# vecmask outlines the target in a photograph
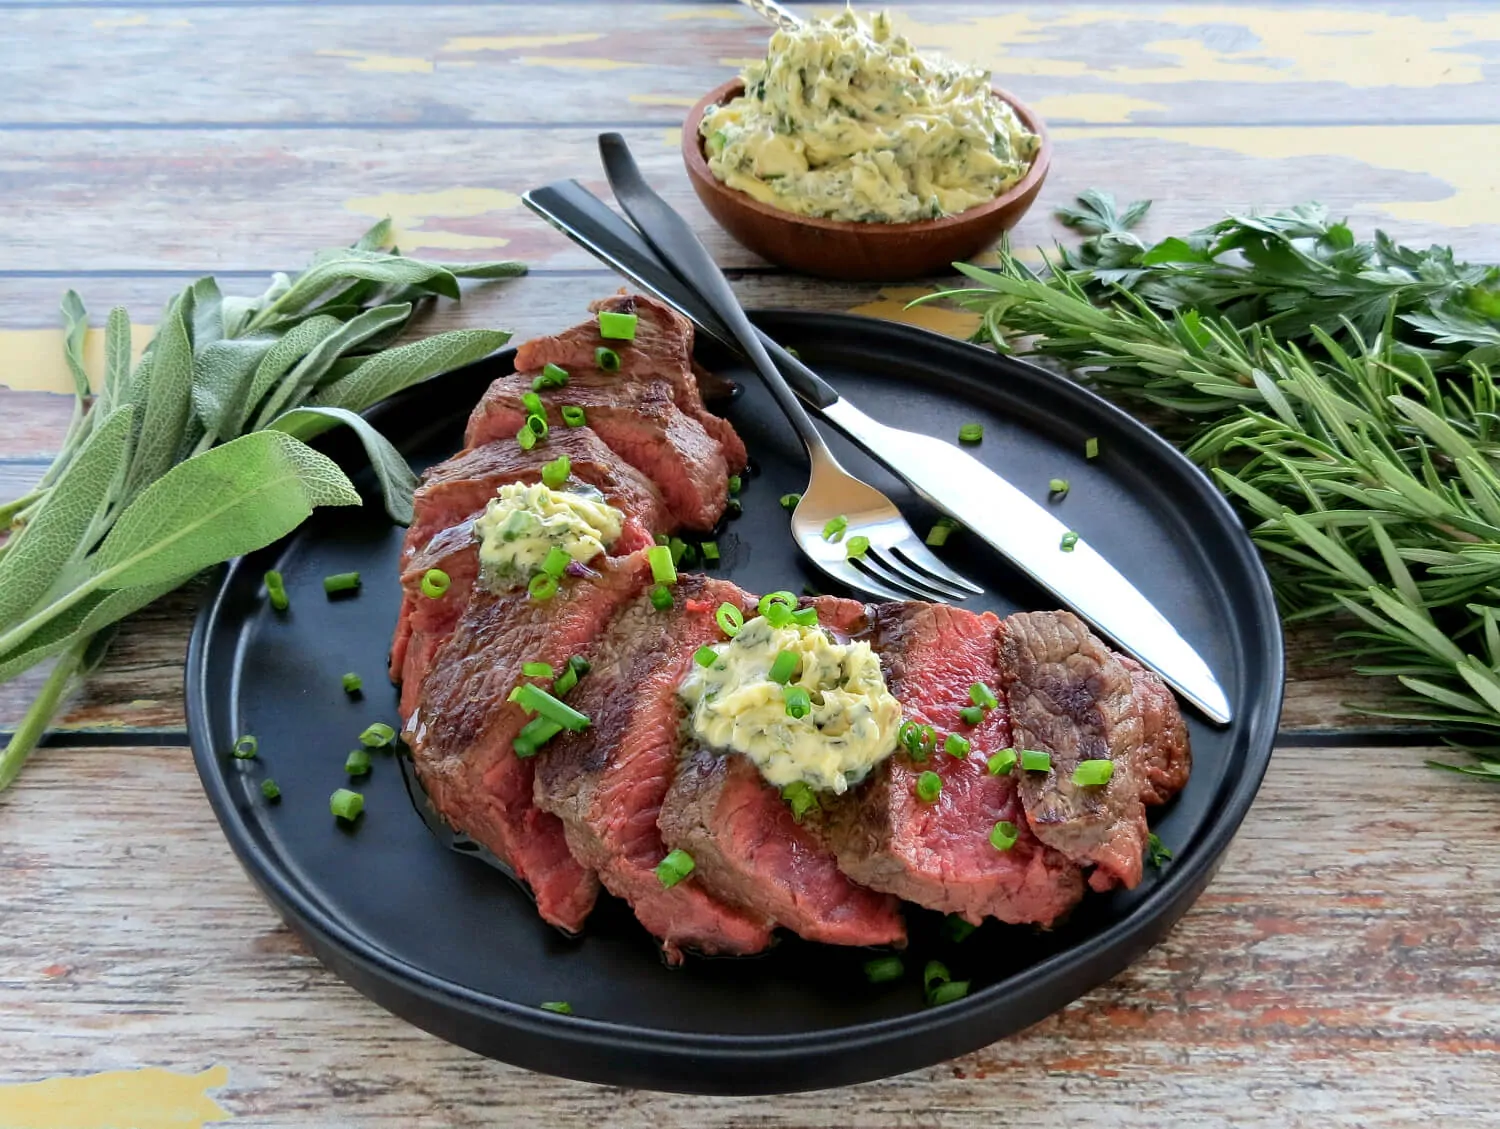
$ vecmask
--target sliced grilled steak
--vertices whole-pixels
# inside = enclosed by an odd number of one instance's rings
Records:
[[[605,888],[628,901],[644,928],[660,939],[668,962],[680,963],[684,947],[709,954],[746,954],[768,946],[773,923],[763,915],[744,912],[714,897],[696,872],[671,888],[664,888],[654,872],[667,852],[656,821],[678,762],[683,714],[676,689],[697,647],[720,638],[713,611],[722,601],[738,602],[742,595],[733,585],[701,576],[683,576],[675,588],[676,607],[660,612],[643,595],[625,608],[588,653],[592,668],[569,697],[569,703],[592,718],[588,730],[558,735],[540,754],[535,786],[536,804],[562,819],[574,857],[598,872]]]
[[[999,645],[1016,746],[1050,753],[1051,772],[1017,773],[1027,819],[1037,836],[1078,864],[1096,866],[1089,883],[1096,889],[1106,889],[1117,882],[1133,889],[1140,879],[1148,833],[1143,798],[1164,799],[1183,781],[1188,766],[1186,733],[1174,700],[1154,676],[1110,651],[1078,617],[1064,611],[1012,615],[1000,626]],[[1109,759],[1114,764],[1112,779],[1102,787],[1073,784],[1073,772],[1082,760]]]
[[[475,587],[449,639],[438,650],[421,687],[419,706],[404,733],[423,783],[438,812],[454,826],[485,845],[531,886],[542,918],[567,930],[578,930],[597,896],[597,880],[588,866],[576,862],[568,850],[560,820],[532,804],[534,760],[515,757],[511,742],[527,719],[518,705],[507,701],[526,661],[547,662],[560,669],[573,654],[584,654],[621,607],[636,598],[651,582],[650,569],[643,552],[618,560],[607,560],[601,573],[589,578],[565,578],[555,596],[539,603],[522,591],[499,594]]]
[[[659,377],[671,381],[676,407],[701,424],[720,446],[730,471],[742,470],[748,460],[743,443],[729,422],[705,410],[697,371],[692,360],[694,330],[690,321],[654,298],[622,292],[590,303],[589,310],[636,314],[638,321],[634,341],[606,340],[600,336],[596,320],[577,325],[556,335],[532,339],[517,348],[516,369],[535,372],[550,362],[572,372],[595,369],[595,349],[602,346],[612,349],[622,360],[617,378]]]
[[[905,719],[933,726],[940,737],[956,732],[971,741],[970,754],[958,758],[937,750],[926,762],[915,763],[902,751],[891,757],[846,797],[825,804],[827,833],[843,870],[858,882],[939,911],[956,913],[977,924],[988,915],[1010,923],[1051,924],[1077,902],[1084,891],[1079,868],[1029,833],[1013,779],[988,773],[987,757],[1010,744],[1009,722],[1002,704],[973,728],[960,722],[959,710],[971,704],[968,690],[977,681],[999,692],[994,616],[923,603],[874,604],[869,608],[870,640],[883,659],[891,692],[901,701]],[[915,795],[918,776],[928,770],[938,773],[943,785],[936,801],[926,804]],[[1010,850],[997,850],[990,842],[991,831],[1000,820],[1014,824],[1020,836]]]

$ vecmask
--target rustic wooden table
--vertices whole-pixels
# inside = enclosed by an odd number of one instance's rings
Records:
[[[1500,1102],[1500,795],[1423,766],[1428,738],[1374,724],[1346,703],[1379,701],[1380,689],[1315,660],[1323,639],[1296,636],[1281,738],[1264,789],[1212,887],[1168,939],[1127,973],[1023,1034],[943,1066],[841,1092],[746,1100],[673,1097],[575,1084],[503,1066],[445,1044],[382,1012],[322,968],[267,907],[237,867],[204,801],[186,749],[180,680],[194,597],[184,592],[136,617],[0,811],[0,1129],[180,1129],[230,1117],[258,1126],[752,1126],[1233,1125],[1383,1126],[1494,1121]],[[96,313],[127,303],[145,334],[166,296],[203,272],[244,293],[390,213],[404,250],[433,257],[523,257],[532,277],[440,310],[434,324],[506,325],[526,336],[560,326],[615,279],[517,205],[523,189],[569,175],[599,186],[593,137],[604,127],[624,131],[656,183],[696,221],[749,304],[811,306],[914,319],[949,333],[968,331],[962,315],[900,308],[919,289],[834,285],[783,275],[727,241],[692,200],[675,151],[683,109],[761,50],[766,32],[741,7],[670,3],[149,0],[124,9],[85,0],[0,0],[0,497],[18,496],[41,472],[67,421],[56,299],[75,286]],[[1312,6],[970,3],[910,3],[897,17],[917,43],[982,62],[1050,119],[1057,145],[1053,178],[1016,238],[1023,247],[1061,236],[1048,211],[1089,185],[1156,199],[1153,233],[1208,221],[1223,209],[1316,200],[1415,242],[1453,242],[1468,259],[1498,260],[1500,11],[1490,4]],[[0,732],[16,724],[35,677],[0,688]]]

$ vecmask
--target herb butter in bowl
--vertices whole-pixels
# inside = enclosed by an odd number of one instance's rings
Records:
[[[695,190],[712,216],[746,247],[771,260],[806,273],[850,279],[891,279],[929,273],[986,248],[1025,213],[1042,185],[1051,155],[1042,121],[1018,100],[990,86],[987,71],[921,55],[892,30],[883,12],[866,24],[848,9],[837,17],[774,33],[765,59],[707,95],[690,113],[683,132],[683,153]]]

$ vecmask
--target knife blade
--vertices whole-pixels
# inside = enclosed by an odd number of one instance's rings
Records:
[[[865,414],[762,332],[760,337],[790,385],[810,407],[929,501],[980,537],[1043,588],[1158,675],[1216,724],[1227,724],[1233,715],[1228,699],[1208,664],[1153,604],[1099,552],[1080,538],[1069,553],[1060,549],[1067,527],[1038,503],[968,453],[940,439],[882,424]],[[528,208],[637,285],[678,310],[715,339],[734,349],[732,334],[662,261],[636,229],[576,181],[563,181],[522,194]]]

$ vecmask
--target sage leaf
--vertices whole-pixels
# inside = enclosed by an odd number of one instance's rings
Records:
[[[504,260],[500,261],[481,262],[461,264],[446,264],[448,268],[456,277],[480,280],[500,280],[518,277],[526,274],[528,269],[524,263],[518,261]]]
[[[191,414],[193,363],[192,346],[182,310],[190,302],[180,302],[172,308],[154,338],[148,379],[143,388],[133,389],[132,400],[138,403],[144,398],[144,409],[139,419],[139,431],[125,486],[125,497],[132,497],[151,484],[171,467]]]
[[[189,574],[153,585],[90,592],[86,597],[28,634],[22,642],[0,655],[0,682],[7,679],[62,651],[72,644],[113,624],[187,582],[195,573]]]
[[[358,505],[359,497],[341,470],[330,459],[280,431],[251,433],[196,456],[172,468],[131,502],[90,560],[94,587],[121,588],[152,585],[195,573],[201,569],[267,545],[298,527],[318,505]]]
[[[195,413],[209,433],[223,437],[232,430],[237,431],[233,426],[260,363],[278,339],[274,335],[262,334],[216,341],[194,351],[192,401]]]
[[[394,256],[366,257],[354,252],[316,264],[298,276],[289,289],[258,315],[256,321],[267,320],[271,314],[282,317],[302,312],[339,283],[363,279],[385,284],[420,287],[423,291],[456,299],[460,294],[457,278],[443,265]]]
[[[411,385],[482,359],[502,347],[510,338],[510,333],[499,330],[455,330],[384,351],[371,357],[347,376],[317,391],[310,402],[314,405],[340,407],[358,412]]]
[[[100,403],[107,405],[124,403],[128,398],[131,364],[131,327],[128,313],[124,307],[115,307],[110,312],[106,327],[105,346],[105,369],[101,390]]]
[[[192,342],[195,350],[223,338],[222,295],[215,279],[211,277],[204,277],[194,282],[190,289],[193,304],[191,318]]]
[[[64,351],[67,364],[74,381],[76,395],[82,400],[90,395],[90,383],[84,363],[83,351],[88,327],[86,309],[81,298],[75,291],[70,289],[65,294],[61,304],[65,325]]]
[[[342,424],[354,430],[363,445],[381,489],[387,514],[398,524],[409,525],[413,516],[413,495],[418,479],[404,458],[390,442],[363,417],[346,409],[334,407],[301,407],[285,413],[268,426],[305,441]]]
[[[339,330],[343,323],[336,318],[317,314],[289,329],[265,355],[259,365],[248,389],[220,434],[224,437],[232,437],[243,431],[250,415],[260,401],[285,375],[295,364],[321,341]]]
[[[370,251],[384,250],[390,247],[392,243],[392,222],[390,217],[384,217],[368,229],[354,245],[353,250]]]

